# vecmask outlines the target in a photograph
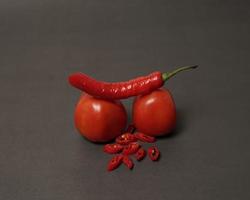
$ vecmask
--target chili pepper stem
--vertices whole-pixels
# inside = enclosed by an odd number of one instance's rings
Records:
[[[181,67],[171,72],[166,72],[162,74],[162,78],[164,82],[167,81],[167,80],[175,75],[180,72],[183,71],[191,69],[194,69],[198,67],[198,65],[193,65],[195,66],[187,66]]]

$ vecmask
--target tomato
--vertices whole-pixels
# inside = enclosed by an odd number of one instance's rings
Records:
[[[158,89],[148,94],[136,97],[133,104],[133,122],[138,131],[152,136],[159,136],[168,134],[174,129],[176,122],[176,110],[174,101],[169,91],[164,89]]]
[[[93,142],[106,142],[111,140],[120,135],[124,129],[126,125],[127,121],[127,114],[123,104],[119,101],[105,100],[96,98],[86,94],[81,96],[76,106],[75,110],[75,114],[74,118],[76,127],[80,133],[82,135],[89,140]]]

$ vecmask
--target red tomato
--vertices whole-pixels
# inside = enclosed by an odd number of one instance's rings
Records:
[[[89,140],[93,142],[106,142],[111,140],[120,135],[124,129],[126,125],[127,121],[127,114],[125,109],[123,105],[120,101],[115,101],[99,99],[86,94],[80,97],[79,101],[76,106],[75,111],[75,125],[79,132],[85,137]]]
[[[135,98],[133,105],[133,121],[138,131],[152,136],[159,136],[168,134],[174,129],[176,122],[176,110],[174,101],[169,91],[164,89],[159,89],[154,91],[149,94],[143,95]]]

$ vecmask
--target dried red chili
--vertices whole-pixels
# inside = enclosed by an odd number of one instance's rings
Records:
[[[157,147],[152,146],[152,148],[151,146],[148,150],[148,154],[151,160],[154,161],[158,160],[160,155],[160,152]]]
[[[98,81],[82,73],[75,73],[69,76],[69,82],[72,86],[77,88],[93,96],[108,99],[122,99],[130,97],[148,93],[163,86],[164,82],[179,72],[189,69],[193,69],[198,66],[185,66],[187,67],[182,67],[175,70],[169,73],[162,73],[158,71],[152,73],[147,76],[144,76],[124,82],[111,83]]]
[[[121,152],[123,150],[123,146],[119,144],[115,144],[117,143],[113,144],[106,144],[103,149],[104,152],[111,154],[113,154]]]
[[[156,141],[155,137],[149,136],[143,133],[140,133],[138,132],[133,135],[139,140],[143,142],[154,143]]]
[[[129,144],[123,149],[123,154],[128,155],[136,153],[140,147],[139,143],[135,142],[133,142]]]
[[[107,168],[108,171],[111,171],[119,167],[122,162],[123,162],[123,157],[125,157],[121,154],[114,156],[109,162]]]
[[[134,133],[135,129],[136,129],[134,125],[132,124],[130,124],[127,129],[126,132],[129,133]]]
[[[127,145],[132,142],[135,142],[137,140],[133,134],[129,133],[125,133],[121,135],[116,138],[116,143],[123,145]]]
[[[142,160],[146,155],[146,151],[142,148],[141,148],[136,152],[135,156],[138,161]]]
[[[133,161],[126,155],[123,157],[123,163],[130,169],[132,169],[134,165]]]

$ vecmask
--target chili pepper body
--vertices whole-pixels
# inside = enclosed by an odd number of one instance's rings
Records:
[[[165,81],[179,72],[188,69],[195,68],[198,66],[188,66],[186,67],[182,67],[177,69],[170,73],[162,73],[158,71],[152,73],[146,76],[142,76],[128,81],[112,83],[100,81],[98,81],[91,77],[83,73],[78,72],[73,74],[69,76],[68,80],[71,85],[93,96],[106,99],[123,99],[144,94],[146,94],[163,86]]]
[[[151,146],[148,150],[148,154],[151,160],[153,161],[157,161],[158,160],[160,156],[160,152],[157,147],[152,146],[152,148]]]
[[[136,129],[134,125],[135,124],[130,124],[127,129],[126,132],[130,133],[134,133],[134,132]]]
[[[102,98],[107,99],[123,99],[141,94],[145,94],[150,92],[150,91],[154,90],[163,86],[164,82],[162,78],[162,73],[157,71],[152,73],[147,76],[140,77],[124,82],[110,83],[106,82],[98,81],[91,77],[83,73],[76,73],[69,76],[69,81],[71,85],[93,96]]]
[[[118,153],[123,150],[123,146],[119,144],[106,144],[104,147],[103,151],[107,153],[112,154]]]
[[[146,155],[146,151],[142,148],[141,148],[136,152],[135,156],[138,161],[141,161]]]
[[[126,155],[122,158],[124,159],[122,160],[125,165],[130,169],[132,169],[134,165],[133,161]]]
[[[140,147],[139,143],[135,142],[133,142],[129,144],[123,149],[123,154],[126,155],[130,155],[136,153]]]
[[[123,145],[127,145],[132,142],[135,142],[137,140],[133,134],[129,133],[125,133],[117,137],[115,141],[116,141],[116,143]]]
[[[107,168],[108,171],[111,171],[119,167],[122,162],[123,162],[123,157],[125,157],[121,154],[114,156],[109,162]]]
[[[133,135],[139,140],[143,142],[152,143],[154,143],[156,141],[155,137],[149,136],[145,134],[138,132]]]

